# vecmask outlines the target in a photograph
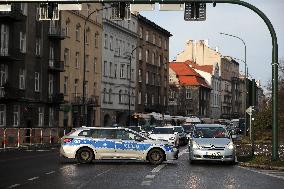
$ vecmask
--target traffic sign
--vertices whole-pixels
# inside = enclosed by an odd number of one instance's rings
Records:
[[[250,106],[250,107],[246,109],[246,113],[249,113],[247,114],[252,115],[252,113],[254,110],[254,106]]]

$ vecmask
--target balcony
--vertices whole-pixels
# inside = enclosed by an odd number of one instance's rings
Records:
[[[4,84],[7,86],[1,86],[0,89],[0,101],[4,102],[9,101],[13,101],[18,100],[24,97],[24,93],[26,92],[17,88],[11,87],[7,84]]]
[[[51,59],[49,59],[49,63],[48,70],[51,72],[62,72],[66,71],[64,69],[64,62],[62,61]]]
[[[99,100],[99,96],[93,96],[85,98],[85,103],[87,106],[98,107],[100,106]],[[77,94],[73,94],[72,98],[72,102],[70,102],[74,105],[83,105],[83,98],[78,92]]]
[[[60,104],[64,103],[64,97],[63,93],[54,93],[56,94],[49,95],[48,99],[48,103],[56,104]]]
[[[64,28],[56,27],[50,27],[48,33],[49,38],[52,39],[57,39],[61,40],[65,39],[66,35],[65,29]]]
[[[13,6],[12,4],[11,11],[0,11],[0,21],[3,21],[8,23],[21,21],[22,20],[26,18],[26,16],[22,14],[22,13],[19,7]]]

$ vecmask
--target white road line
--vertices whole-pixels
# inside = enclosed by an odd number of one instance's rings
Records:
[[[150,186],[152,181],[150,180],[146,180],[142,182],[141,185],[146,186],[144,185],[149,186]]]
[[[26,180],[32,181],[38,179],[40,177],[33,177],[29,179]]]
[[[274,177],[279,179],[283,179],[284,181],[284,176],[279,176],[265,172],[266,171],[260,171],[248,168],[239,166],[240,168],[251,171],[257,173],[262,174],[268,176]]]
[[[55,173],[55,171],[53,171],[45,173],[47,175]]]
[[[162,164],[154,168],[151,172],[153,173],[157,173],[158,172],[166,166],[166,164]]]
[[[10,189],[10,188],[14,188],[20,186],[20,184],[15,184],[8,187]]]
[[[153,179],[155,176],[156,175],[146,175],[145,179]]]

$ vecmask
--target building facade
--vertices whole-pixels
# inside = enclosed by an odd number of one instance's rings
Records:
[[[66,127],[78,127],[83,125],[90,126],[100,126],[100,108],[99,103],[100,97],[101,71],[102,51],[101,47],[102,31],[102,13],[98,12],[92,13],[94,11],[102,8],[101,4],[92,3],[88,4],[82,4],[82,11],[60,11],[60,20],[54,23],[56,30],[57,31],[65,34],[65,39],[61,41],[60,48],[60,60],[64,65],[65,72],[60,73],[60,90],[64,95],[65,104],[61,106],[60,119],[59,125]],[[85,36],[85,46],[84,43],[84,34]],[[87,18],[91,13],[91,17]],[[85,66],[85,74],[84,71],[84,64]]]
[[[170,81],[169,101],[171,105],[169,112],[173,112],[173,115],[186,116],[190,116],[192,115],[200,117],[209,117],[211,112],[210,107],[210,93],[211,89],[204,78],[191,67],[188,63],[184,62],[170,62],[169,65],[171,70]],[[178,84],[176,83],[178,79]]]
[[[137,59],[138,57],[137,66],[137,75],[136,108],[136,112],[154,112],[163,113],[167,112],[168,101],[169,77],[169,67],[168,63],[169,59],[169,37],[173,36],[166,30],[144,17],[140,15],[137,15],[138,19],[138,31],[139,37],[137,45]]]
[[[43,127],[58,127],[59,115],[59,108],[61,103],[63,103],[63,96],[60,92],[59,87],[59,77],[61,72],[64,71],[64,66],[59,60],[60,56],[59,45],[64,36],[59,36],[52,28],[49,22],[39,21],[39,16],[38,12],[39,4],[21,3],[16,3],[12,5],[12,12],[0,12],[0,26],[1,30],[0,47],[0,71],[1,75],[0,90],[0,127],[24,127],[28,128]],[[52,57],[50,51],[51,45],[53,48]]]
[[[104,10],[103,23],[104,30],[103,33],[103,42],[102,46],[103,50],[102,61],[102,72],[101,76],[102,80],[101,91],[101,125],[107,126],[115,124],[123,125],[128,124],[129,111],[131,115],[135,111],[136,77],[136,58],[137,36],[137,18],[135,15],[131,15],[131,20],[114,21],[110,20],[111,10]]]

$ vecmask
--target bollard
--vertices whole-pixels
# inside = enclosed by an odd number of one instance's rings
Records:
[[[32,129],[30,127],[30,147],[32,143]]]
[[[43,141],[43,132],[41,127],[41,134],[40,132],[41,137],[40,140],[42,145]]]
[[[50,145],[51,143],[51,137],[52,139],[51,134],[51,128],[49,133],[50,141]]]

